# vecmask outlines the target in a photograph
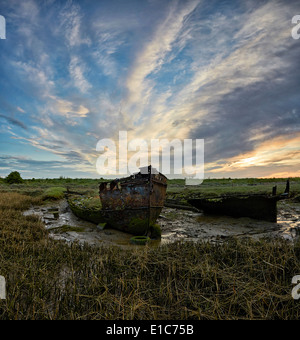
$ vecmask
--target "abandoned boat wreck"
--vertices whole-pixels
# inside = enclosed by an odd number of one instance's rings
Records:
[[[70,208],[74,215],[83,220],[96,224],[100,224],[105,223],[105,220],[102,213],[102,207],[99,198],[89,197],[79,194],[67,194],[67,201]]]
[[[260,220],[271,222],[277,222],[277,202],[280,198],[278,196],[256,195],[240,195],[238,196],[209,198],[205,199],[200,198],[190,199],[189,198],[188,203],[207,214],[216,215],[222,215],[236,217],[247,217],[255,219]]]
[[[146,235],[154,225],[161,212],[165,202],[167,187],[167,178],[151,166],[140,168],[140,172],[127,177],[100,184],[99,190],[102,207],[102,215],[105,220],[111,227],[136,235]]]
[[[151,166],[144,168],[140,168],[140,172],[125,178],[117,179],[107,182],[102,182],[99,187],[99,194],[98,198],[87,197],[80,195],[69,194],[67,198],[70,208],[75,215],[84,220],[97,224],[107,224],[109,227],[140,236],[149,234],[157,236],[158,231],[155,227],[155,223],[160,214],[165,202],[167,186],[167,178]]]

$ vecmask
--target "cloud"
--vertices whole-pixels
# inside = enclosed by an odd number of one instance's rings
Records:
[[[162,65],[165,61],[166,56],[172,51],[172,46],[178,37],[183,27],[185,18],[193,12],[198,5],[198,1],[189,1],[180,9],[176,3],[172,3],[165,18],[157,28],[149,42],[144,45],[141,51],[139,51],[128,76],[126,85],[129,93],[128,98],[129,105],[132,103],[136,103],[149,96],[149,91],[151,91],[151,84],[146,78],[151,74],[159,71]]]
[[[230,20],[224,14],[217,21],[215,16],[205,21],[205,28],[212,28],[210,33],[205,36],[205,51],[214,57],[210,59],[197,58],[200,50],[194,35],[200,30],[194,22],[185,28],[193,38],[193,45],[198,47],[196,53],[194,47],[187,46],[186,50],[193,59],[193,70],[191,80],[181,85],[170,87],[166,93],[155,92],[155,84],[147,77],[154,72],[163,73],[168,63],[166,55],[173,53],[168,48],[178,39],[179,33],[174,34],[169,44],[159,44],[155,38],[141,52],[135,62],[127,84],[131,94],[131,101],[138,103],[137,108],[149,114],[143,118],[139,115],[139,125],[135,124],[131,135],[147,137],[159,136],[171,139],[176,137],[187,138],[206,138],[206,159],[208,163],[233,157],[256,149],[260,143],[278,136],[299,131],[299,100],[296,94],[300,91],[298,79],[297,64],[300,47],[290,36],[290,27],[287,23],[294,10],[293,7],[281,2],[270,3],[252,8]],[[131,113],[127,122],[130,127],[130,119],[135,118]],[[161,31],[160,37],[163,31],[168,33],[168,29],[164,27]],[[275,158],[268,165],[276,165]],[[216,174],[222,167],[216,167]],[[160,52],[163,57],[159,58]]]
[[[210,167],[215,166],[215,169],[211,169],[211,172],[230,172],[240,170],[242,170],[253,167],[284,166],[298,166],[300,159],[300,151],[299,147],[300,139],[300,132],[295,134],[288,134],[283,136],[275,137],[264,142],[258,143],[257,144],[254,150],[239,154],[231,158],[224,159],[220,161],[210,164]]]
[[[75,117],[83,118],[87,116],[90,112],[89,109],[84,106],[79,104],[79,105],[67,100],[55,97],[56,96],[50,96],[48,97],[52,100],[51,101],[48,105],[50,109],[51,106],[51,112],[54,114],[62,115],[68,118]]]
[[[75,159],[76,155],[71,155],[68,157],[69,161],[67,162],[63,160],[62,161],[54,160],[40,160],[34,159],[27,157],[27,158],[20,156],[10,156],[0,155],[0,170],[2,170],[2,177],[8,175],[10,171],[15,170],[20,172],[23,178],[42,177],[58,177],[64,175],[67,177],[80,177],[85,175],[85,177],[90,177],[92,172],[90,168],[83,165],[82,167],[78,166],[78,160]]]
[[[205,138],[207,168],[213,174],[252,174],[285,173],[288,166],[294,167],[300,154],[282,141],[284,150],[278,155],[271,151],[268,158],[266,143],[273,144],[276,138],[297,134],[300,130],[299,91],[299,42],[291,38],[291,19],[297,7],[297,1],[232,2],[206,1],[149,1],[115,2],[69,1],[64,3],[54,0],[41,2],[30,0],[5,2],[0,0],[0,5],[5,4],[10,39],[5,40],[5,49],[0,49],[1,96],[0,100],[1,118],[10,124],[10,130],[4,133],[44,154],[52,155],[62,161],[91,170],[98,156],[95,150],[97,139],[115,137],[120,130],[128,130],[129,139],[140,137],[148,140],[154,138]],[[256,151],[265,156],[266,162],[257,159]]]
[[[71,1],[68,1],[65,6],[61,10],[59,15],[60,21],[60,31],[65,33],[65,37],[70,47],[74,47],[82,45],[90,45],[91,41],[89,37],[84,34],[84,26],[82,23],[83,11],[79,5],[75,4]]]
[[[0,118],[2,118],[9,122],[11,124],[21,128],[25,130],[27,130],[27,126],[22,122],[14,118],[6,116],[7,115],[1,114],[0,113]]]
[[[20,107],[15,108],[20,112],[23,113],[25,113],[25,111]]]
[[[50,94],[53,90],[55,83],[51,78],[51,74],[49,74],[49,68],[46,69],[41,65],[37,63],[36,64],[30,61],[26,61],[20,60],[16,61],[12,60],[10,63],[13,68],[15,72],[15,78],[18,74],[18,80],[24,85],[24,89],[30,93],[35,93],[39,96],[44,97]],[[25,83],[28,87],[26,89]]]
[[[182,100],[180,105],[186,114],[181,115],[191,123],[190,136],[194,138],[206,138],[206,160],[212,161],[229,158],[244,152],[255,150],[257,143],[273,137],[299,130],[299,113],[293,110],[299,105],[299,101],[295,99],[300,90],[295,69],[300,48],[290,36],[290,27],[286,24],[289,17],[292,13],[292,8],[281,4],[271,2],[248,14],[248,19],[235,36],[236,42],[236,47],[228,56],[206,69],[202,69],[194,75],[194,80],[177,96]],[[167,114],[166,119],[170,119]]]
[[[70,171],[85,171],[88,173],[95,173],[95,163],[97,155],[96,152],[92,153],[90,149],[84,142],[84,138],[78,138],[78,136],[70,131],[63,129],[62,125],[57,124],[55,130],[46,128],[34,127],[35,133],[31,134],[31,136],[27,137],[14,136],[13,139],[17,139],[20,143],[30,145],[41,151],[42,155],[50,155],[54,156],[57,161],[56,165],[59,166],[63,169],[70,169]],[[23,164],[19,160],[18,165]],[[47,164],[43,162],[40,164]],[[63,136],[61,132],[64,132]]]
[[[80,91],[84,93],[91,89],[92,85],[86,80],[84,76],[85,68],[86,68],[84,64],[80,61],[79,57],[75,56],[72,56],[71,59],[69,67],[69,71],[72,78],[74,82],[74,84]]]

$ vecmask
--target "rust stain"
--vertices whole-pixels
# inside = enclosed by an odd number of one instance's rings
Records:
[[[156,170],[150,166],[145,170],[143,167],[140,172],[129,177],[115,180],[110,182],[100,183],[99,192],[102,205],[102,210],[107,220],[112,226],[117,227],[122,230],[129,231],[134,221],[141,220],[141,225],[145,224],[145,231],[151,223],[155,223],[164,205],[167,187],[167,178]]]

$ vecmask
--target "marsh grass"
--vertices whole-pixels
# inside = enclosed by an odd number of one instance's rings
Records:
[[[46,189],[42,196],[43,198],[43,200],[59,200],[64,198],[64,193],[66,192],[66,188],[62,187],[52,187],[47,189]]]
[[[36,204],[37,199],[15,194],[0,194],[0,274],[7,279],[7,300],[0,300],[0,319],[69,319],[142,320],[233,319],[298,319],[300,315],[299,302],[291,298],[291,278],[300,273],[300,245],[293,246],[282,240],[265,240],[257,241],[232,239],[220,244],[204,243],[177,243],[156,247],[146,246],[123,250],[117,247],[94,247],[75,244],[70,245],[50,238],[42,223],[34,216],[23,216],[22,212],[31,204]]]
[[[247,194],[271,194],[274,186],[277,186],[277,194],[281,194],[285,191],[287,179],[250,179],[239,179],[205,180],[200,186],[186,186],[182,183],[173,184],[172,181],[168,187],[168,196],[186,197],[194,196],[205,197],[212,197],[224,195]],[[292,197],[300,194],[300,178],[290,179],[290,193]]]

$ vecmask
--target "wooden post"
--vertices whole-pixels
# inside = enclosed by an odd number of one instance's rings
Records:
[[[286,185],[285,193],[288,194],[289,194],[290,190],[290,182],[288,178]]]

